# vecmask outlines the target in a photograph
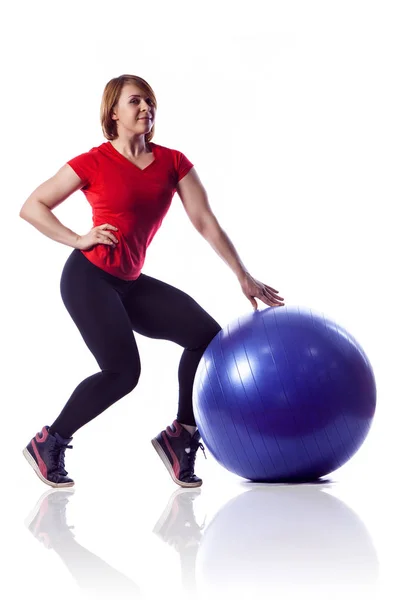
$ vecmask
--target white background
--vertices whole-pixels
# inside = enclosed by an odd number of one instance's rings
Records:
[[[279,290],[287,305],[304,305],[325,313],[345,327],[362,345],[374,368],[378,391],[377,411],[371,432],[357,455],[333,475],[328,491],[292,489],[287,502],[279,500],[283,488],[270,488],[265,513],[249,501],[234,518],[249,519],[248,535],[240,547],[257,549],[260,569],[238,556],[234,568],[241,578],[230,585],[223,570],[216,570],[227,596],[290,592],[291,585],[306,598],[328,593],[334,580],[344,596],[390,598],[396,584],[398,566],[391,548],[399,532],[396,497],[399,417],[398,365],[399,311],[398,259],[399,141],[399,13],[397,1],[185,1],[75,1],[18,3],[0,8],[1,35],[2,225],[1,314],[3,385],[1,406],[2,428],[2,473],[4,585],[9,597],[41,598],[50,589],[60,597],[99,597],[100,567],[81,584],[69,570],[68,553],[44,548],[23,523],[46,488],[24,460],[21,451],[35,433],[55,419],[78,383],[99,369],[64,306],[58,289],[62,268],[72,249],[48,239],[19,217],[19,210],[32,191],[71,158],[104,142],[99,119],[101,95],[108,80],[124,73],[139,75],[151,83],[158,100],[155,143],[180,150],[192,161],[207,191],[211,207],[253,276]],[[175,418],[177,405],[177,370],[182,349],[166,341],[150,340],[136,334],[143,369],[138,387],[74,435],[74,449],[66,452],[67,469],[77,484],[67,510],[67,522],[74,525],[75,541],[133,581],[145,598],[182,593],[180,555],[151,531],[176,488],[148,441]],[[191,224],[176,193],[162,227],[149,248],[143,272],[163,280],[191,294],[222,326],[252,309],[235,276]],[[207,517],[197,561],[193,597],[215,597],[218,586],[206,578],[206,565],[216,553],[221,558],[231,546],[229,535],[235,535],[235,521],[212,534],[212,516],[231,515],[225,503],[251,487],[199,452],[196,471],[205,480],[195,510]],[[78,234],[87,233],[92,226],[90,206],[80,191],[54,210],[60,221]],[[353,558],[365,547],[365,534],[375,548],[362,569],[335,564],[340,552],[329,558],[329,577],[318,560],[337,531],[336,549],[354,547]],[[301,493],[309,493],[305,519],[310,529],[275,528],[273,537],[259,537],[258,523],[287,523],[302,502]],[[352,526],[340,530],[341,510],[353,514]],[[336,508],[324,503],[326,492],[337,498]],[[297,587],[302,556],[302,587]],[[119,598],[116,584],[108,597]],[[360,519],[366,532],[355,533]]]

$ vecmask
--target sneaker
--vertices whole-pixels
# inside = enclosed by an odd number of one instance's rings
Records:
[[[202,485],[202,480],[194,474],[194,465],[197,451],[200,446],[205,457],[204,445],[200,443],[200,434],[197,429],[193,436],[175,419],[172,425],[168,427],[151,440],[152,444],[164,463],[170,475],[174,482],[183,487],[198,487]]]
[[[23,454],[38,476],[43,482],[53,487],[69,487],[74,485],[74,481],[71,478],[67,477],[68,473],[65,469],[64,461],[65,449],[74,447],[68,444],[73,438],[63,439],[56,431],[54,436],[48,432],[49,426],[44,426],[41,431],[35,436],[23,450]]]

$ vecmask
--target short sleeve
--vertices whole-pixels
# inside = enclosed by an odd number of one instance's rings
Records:
[[[93,152],[86,152],[75,157],[68,161],[67,162],[75,172],[81,180],[85,182],[84,188],[88,188],[93,182],[98,168],[97,162]]]
[[[184,154],[178,151],[177,154],[177,167],[176,165],[177,173],[177,183],[185,176],[194,165],[188,159]]]

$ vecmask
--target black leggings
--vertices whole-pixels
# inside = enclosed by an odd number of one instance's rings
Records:
[[[172,286],[142,273],[135,281],[126,281],[109,274],[90,262],[78,249],[74,249],[65,263],[61,277],[60,288],[62,299],[69,313],[79,330],[87,346],[94,356],[101,370],[82,381],[73,392],[60,414],[51,426],[53,432],[57,431],[62,437],[70,437],[80,428],[135,388],[139,380],[141,367],[139,354],[133,331],[151,338],[169,340],[184,348],[178,371],[179,390],[178,421],[190,425],[196,425],[193,412],[192,397],[194,377],[201,358],[208,345],[221,329],[220,325],[198,304],[187,294]]]

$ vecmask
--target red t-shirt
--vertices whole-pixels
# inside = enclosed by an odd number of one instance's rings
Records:
[[[144,169],[140,169],[114,148],[110,142],[105,142],[85,153],[79,155],[67,162],[85,183],[81,189],[92,208],[93,227],[106,223],[118,227],[118,231],[110,230],[119,240],[115,248],[107,244],[97,244],[91,250],[80,250],[92,263],[107,272],[124,280],[134,280],[138,278],[145,260],[146,250],[160,226],[170,206],[178,183],[189,171],[194,166],[181,152],[150,142],[150,146],[154,157],[153,162]]]

